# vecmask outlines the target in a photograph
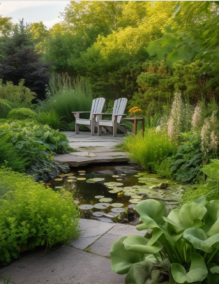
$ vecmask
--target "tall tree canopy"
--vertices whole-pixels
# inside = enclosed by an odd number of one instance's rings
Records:
[[[2,78],[4,83],[8,81],[12,81],[15,85],[19,84],[20,80],[24,80],[24,86],[28,87],[32,91],[36,93],[38,99],[43,99],[45,96],[45,88],[49,81],[49,63],[42,63],[40,60],[40,55],[35,52],[34,47],[34,43],[32,35],[28,29],[28,26],[25,26],[22,20],[18,25],[16,25],[11,35],[2,47],[4,55],[0,60],[0,78]]]

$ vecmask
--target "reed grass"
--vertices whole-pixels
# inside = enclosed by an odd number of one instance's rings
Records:
[[[154,128],[145,128],[145,133],[143,138],[140,131],[136,136],[132,135],[127,136],[123,145],[123,149],[129,153],[130,158],[142,166],[145,170],[154,171],[155,165],[162,162],[165,158],[172,154],[175,149],[176,149],[176,145],[172,141],[167,135],[164,131],[158,131]]]

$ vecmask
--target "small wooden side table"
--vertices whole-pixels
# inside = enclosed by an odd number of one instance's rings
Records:
[[[138,121],[142,121],[142,135],[144,138],[144,124],[145,120],[144,117],[131,117],[129,118],[123,118],[124,121],[129,121],[133,123],[133,132],[135,136],[137,132],[137,123]]]

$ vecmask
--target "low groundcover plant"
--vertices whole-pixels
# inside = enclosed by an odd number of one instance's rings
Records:
[[[34,249],[35,247],[42,246],[46,248],[65,243],[79,236],[79,212],[77,206],[73,203],[72,195],[64,191],[56,192],[47,187],[42,183],[38,183],[32,180],[32,177],[24,174],[18,173],[6,168],[0,168],[0,264],[7,264],[19,257],[21,247],[27,250]]]
[[[219,200],[214,200],[207,202],[205,197],[201,196],[200,198],[192,202],[185,203],[182,207],[174,209],[167,216],[165,203],[157,200],[149,199],[141,202],[136,206],[136,210],[140,215],[141,224],[135,227],[139,230],[149,230],[152,235],[148,236],[149,232],[146,233],[145,237],[137,235],[127,236],[118,239],[113,245],[110,252],[111,258],[111,266],[113,271],[119,274],[127,274],[126,279],[126,283],[150,284],[157,283],[173,284],[176,283],[192,283],[215,284],[219,282]]]

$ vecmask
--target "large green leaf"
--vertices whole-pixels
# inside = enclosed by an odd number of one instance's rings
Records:
[[[206,283],[211,284],[211,283],[214,284],[218,284],[219,282],[219,267],[218,265],[214,263],[210,263],[208,267],[209,271],[208,276],[207,275],[208,282]]]
[[[166,207],[164,202],[159,201],[151,199],[150,199],[143,201],[136,205],[136,210],[140,215],[140,220],[144,223],[137,226],[135,227],[139,230],[149,229],[156,228],[163,224],[164,223],[163,216],[166,216]]]
[[[146,283],[147,279],[150,278],[150,274],[153,267],[153,263],[149,261],[142,261],[144,262],[137,263],[132,266],[129,271],[126,277],[125,282],[127,284],[134,284],[134,283],[138,284],[142,284]]]
[[[114,272],[120,274],[126,274],[134,263],[141,262],[144,257],[144,253],[140,252],[127,251],[125,248],[123,243],[124,241],[127,237],[123,237],[114,242],[114,243],[111,248],[110,252],[111,260],[111,267]]]
[[[207,214],[206,214],[204,219],[205,225],[203,226],[203,230],[206,232],[207,236],[212,236],[219,233],[219,201],[217,200],[211,200],[206,206],[207,210]]]
[[[141,236],[137,235],[131,235],[126,238],[123,243],[126,250],[140,252],[148,254],[155,254],[160,251],[163,247],[161,243],[160,242],[156,242],[152,244],[154,245],[148,245],[149,241],[149,240]]]
[[[214,235],[208,238],[206,234],[203,229],[197,228],[190,228],[186,230],[185,229],[183,236],[186,240],[187,240],[192,244],[194,248],[199,249],[203,251],[208,253],[212,252],[212,249],[214,245],[219,243],[219,234]]]
[[[168,224],[168,229],[170,232],[178,234],[184,231],[185,229],[193,227],[200,227],[203,225],[202,220],[207,211],[206,207],[205,207],[201,204],[193,202],[191,202],[184,204],[179,210],[178,208],[171,211],[167,218],[163,218],[169,225]]]
[[[177,283],[184,283],[186,282],[191,283],[199,281],[203,281],[207,276],[208,275],[208,271],[205,264],[204,260],[202,256],[196,253],[192,253],[191,256],[191,266],[189,271],[187,274],[185,268],[181,265],[177,263],[173,263],[171,266],[171,272],[174,279]]]
[[[152,263],[149,261],[142,261],[144,262],[137,263],[132,266],[127,275],[125,281],[126,284],[151,284],[160,283],[167,284],[168,282],[164,280],[162,281],[162,274],[160,274],[160,270],[156,269],[153,270],[153,263]],[[159,281],[158,279],[159,277]]]

